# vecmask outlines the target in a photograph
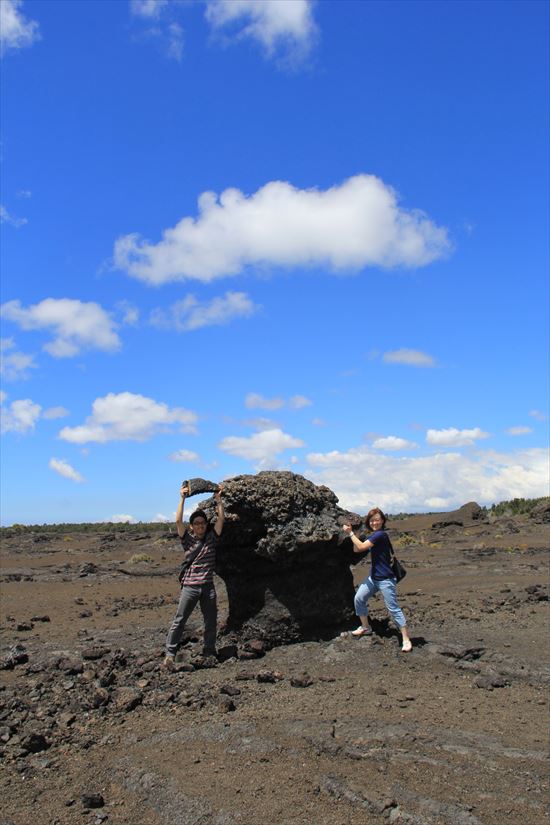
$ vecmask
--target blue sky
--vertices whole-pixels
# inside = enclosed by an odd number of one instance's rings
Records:
[[[2,58],[2,524],[85,521],[173,519],[181,479],[196,475],[218,480],[263,469],[290,469],[335,490],[342,505],[363,513],[375,503],[391,512],[451,509],[473,499],[484,505],[513,497],[548,494],[548,2],[376,2],[261,0],[66,2],[1,0]]]

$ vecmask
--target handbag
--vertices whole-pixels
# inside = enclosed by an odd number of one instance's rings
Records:
[[[392,571],[397,582],[401,581],[407,574],[407,570],[394,554],[392,556],[391,567]]]

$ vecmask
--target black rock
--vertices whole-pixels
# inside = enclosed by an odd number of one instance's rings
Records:
[[[84,793],[81,797],[82,802],[85,807],[88,808],[94,809],[103,807],[106,804],[102,795],[98,793]]]
[[[32,733],[22,739],[21,746],[24,751],[28,753],[37,753],[48,749],[50,745],[42,734]]]
[[[317,486],[303,477],[286,471],[265,471],[255,475],[242,475],[224,482],[223,491],[226,519],[218,556],[217,571],[226,584],[229,602],[228,630],[236,632],[244,641],[256,638],[264,641],[267,647],[317,637],[320,629],[341,627],[352,618],[354,591],[350,563],[356,560],[351,542],[342,529],[342,523],[360,524],[361,518],[338,507],[336,495],[325,486]],[[215,501],[211,498],[202,504],[210,520],[215,517]]]
[[[192,496],[198,494],[202,494],[210,492],[217,492],[219,488],[219,485],[211,481],[199,477],[188,479],[182,483],[189,488],[188,496]]]
[[[84,564],[80,568],[79,573],[79,577],[84,577],[90,574],[97,573],[99,568],[93,563],[89,562]]]

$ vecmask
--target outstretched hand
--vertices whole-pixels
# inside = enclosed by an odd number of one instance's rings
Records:
[[[214,493],[214,497],[217,502],[221,502],[221,496],[223,489],[223,485],[219,485],[218,490]]]
[[[182,498],[186,497],[189,493],[189,488],[187,484],[182,483],[181,487],[180,488],[180,495]]]
[[[353,530],[352,526],[348,524],[343,524],[342,527],[345,533],[350,534]]]

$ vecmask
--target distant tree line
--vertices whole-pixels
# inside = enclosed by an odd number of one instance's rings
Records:
[[[51,534],[52,538],[73,533],[110,534],[118,538],[132,538],[146,534],[153,537],[174,533],[174,523],[166,522],[143,522],[133,523],[93,522],[91,523],[69,523],[33,525],[14,524],[8,527],[0,527],[0,538],[6,538],[23,534]]]
[[[146,537],[154,537],[173,534],[175,529],[172,522],[147,522],[129,523],[94,522],[90,523],[69,523],[32,525],[14,524],[8,527],[0,527],[0,539],[28,533],[51,534],[52,539],[58,535],[70,534],[74,532],[96,534],[110,534],[114,537],[121,538]],[[540,502],[547,501],[549,497],[541,497],[532,499],[516,498],[481,508],[489,515],[498,516],[528,515]],[[420,514],[401,512],[387,516],[393,520],[406,519]],[[440,513],[424,513],[421,515],[436,515]]]

